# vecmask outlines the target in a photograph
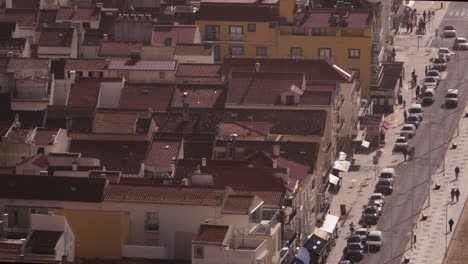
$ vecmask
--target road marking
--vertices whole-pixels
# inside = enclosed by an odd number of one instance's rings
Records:
[[[464,16],[465,14],[465,12],[461,12],[461,14],[459,15]]]
[[[458,11],[456,11],[455,14],[455,16],[458,16],[460,12]]]
[[[452,16],[454,12],[452,11],[450,11],[449,14],[449,16]]]

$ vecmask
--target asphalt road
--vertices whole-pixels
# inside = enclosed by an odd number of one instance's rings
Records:
[[[427,207],[426,199],[428,195],[428,190],[434,186],[429,184],[429,176],[439,173],[438,169],[441,165],[446,152],[450,145],[451,139],[457,128],[459,120],[467,100],[467,90],[463,88],[468,85],[468,77],[464,77],[468,64],[468,51],[456,51],[448,65],[448,73],[446,79],[442,80],[436,91],[436,99],[433,104],[424,108],[424,121],[417,131],[417,136],[411,140],[411,145],[416,146],[416,158],[412,161],[395,167],[398,175],[394,193],[387,198],[383,214],[376,228],[384,232],[384,247],[380,252],[367,255],[360,263],[386,263],[399,264],[406,247],[412,236],[412,229],[421,209]],[[461,2],[451,2],[441,24],[441,28],[447,24],[455,25],[458,37],[468,37],[468,4]],[[459,107],[451,109],[442,108],[447,89],[459,88]],[[443,44],[451,48],[453,44],[453,39],[446,39],[442,42],[440,38],[431,42],[431,48]],[[446,171],[446,177],[454,177],[453,171]],[[457,10],[460,15],[463,10],[467,16],[456,15]]]

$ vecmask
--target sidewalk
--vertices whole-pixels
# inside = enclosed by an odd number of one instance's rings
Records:
[[[374,191],[374,187],[377,183],[375,167],[372,162],[372,158],[375,154],[375,151],[368,154],[354,154],[355,164],[360,166],[359,171],[349,171],[342,179],[342,185],[339,193],[333,197],[333,201],[330,208],[330,214],[340,216],[340,205],[345,203],[348,216],[344,219],[340,219],[338,226],[338,238],[335,240],[336,244],[328,256],[327,263],[332,264],[337,264],[343,255],[343,250],[346,246],[346,239],[350,234],[349,225],[352,221],[357,227],[361,216],[362,206],[368,203],[368,199]],[[403,84],[402,94],[407,103],[408,108],[413,101],[414,89],[410,89],[409,84],[411,77],[411,71],[415,69],[419,80],[425,75],[424,66],[429,64],[429,58],[435,57],[437,52],[436,49],[427,48],[434,34],[434,30],[438,27],[445,13],[447,4],[444,4],[445,9],[436,11],[436,15],[432,17],[432,21],[427,29],[427,34],[422,36],[419,41],[420,47],[417,47],[417,37],[414,33],[410,34],[403,33],[395,36],[396,61],[402,61],[406,64],[405,72],[406,78]],[[396,139],[403,123],[403,109],[399,106],[394,113],[385,117],[386,120],[392,123],[392,127],[386,132],[386,145],[381,149],[383,153],[377,168],[377,174],[383,167],[396,166],[403,162],[403,155],[393,155],[392,150]],[[428,2],[420,2],[410,1],[409,5],[418,10],[440,9],[440,1]]]

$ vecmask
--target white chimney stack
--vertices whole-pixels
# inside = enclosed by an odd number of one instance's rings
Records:
[[[70,71],[70,78],[69,76],[70,83],[75,83],[76,75],[76,71]]]
[[[171,158],[170,168],[171,172],[171,176],[173,176],[175,172],[175,166],[176,158],[174,157]]]
[[[256,72],[260,72],[260,64],[261,63],[257,62],[255,64],[255,70]]]
[[[278,163],[277,159],[273,159],[273,167],[275,170],[278,166],[277,161]]]
[[[280,155],[280,146],[278,145],[274,145],[273,148],[273,154],[275,157],[279,157]]]
[[[207,159],[206,158],[202,158],[202,166],[205,167],[206,165]]]
[[[9,217],[7,213],[5,213],[4,212],[3,217],[4,228],[7,229],[9,225]]]

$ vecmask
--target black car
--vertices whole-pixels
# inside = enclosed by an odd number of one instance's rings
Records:
[[[407,118],[406,123],[407,124],[411,124],[415,125],[416,128],[418,128],[420,124],[421,121],[419,117],[415,115],[411,115]]]
[[[345,254],[347,259],[352,260],[360,260],[363,258],[364,254],[364,246],[360,244],[348,244],[346,248],[345,249]]]
[[[377,184],[375,188],[376,192],[379,192],[385,195],[389,195],[393,193],[393,182],[388,179],[382,178],[381,178]]]
[[[365,226],[369,226],[377,224],[379,217],[378,209],[373,206],[366,206],[368,207],[364,208],[362,215],[362,224]]]
[[[363,244],[362,241],[361,237],[358,235],[352,235],[348,237],[347,242],[348,245],[355,243],[358,244]]]

